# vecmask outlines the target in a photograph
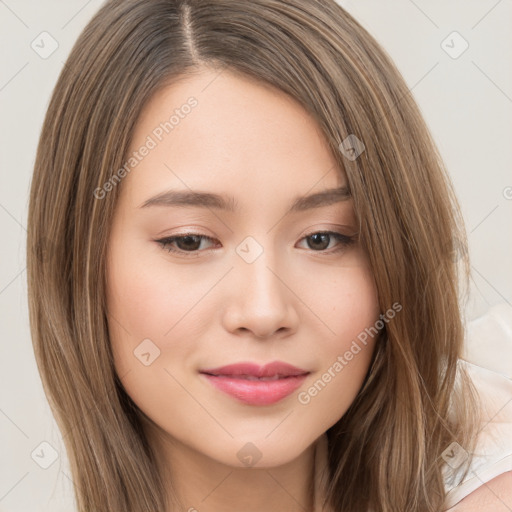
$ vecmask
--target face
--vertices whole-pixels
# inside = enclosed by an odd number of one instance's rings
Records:
[[[219,74],[205,69],[161,90],[150,100],[137,124],[129,153],[132,166],[122,179],[109,242],[107,272],[109,328],[116,370],[129,396],[154,424],[159,437],[173,446],[183,446],[226,465],[243,467],[244,450],[255,452],[260,467],[270,467],[293,460],[341,418],[358,393],[370,363],[375,340],[357,341],[359,336],[379,319],[376,289],[366,256],[357,239],[358,224],[350,197],[343,193],[348,181],[330,151],[318,125],[296,101],[268,86],[224,71]],[[243,362],[261,366],[277,361],[295,366],[304,377],[278,377],[278,381],[250,380],[243,376],[208,376],[200,372]]]

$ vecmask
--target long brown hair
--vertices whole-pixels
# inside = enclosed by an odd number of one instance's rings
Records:
[[[329,505],[335,511],[440,511],[445,495],[442,472],[444,450],[454,441],[469,452],[474,441],[472,387],[462,371],[462,388],[454,386],[463,339],[458,275],[467,279],[467,255],[453,256],[466,238],[457,203],[440,156],[406,84],[385,51],[352,16],[332,0],[115,0],[107,2],[88,24],[74,46],[56,84],[41,133],[30,194],[27,253],[30,319],[35,353],[44,388],[66,444],[79,512],[113,511],[150,512],[169,510],[153,453],[143,433],[141,413],[123,389],[122,376],[115,373],[110,346],[105,295],[105,258],[111,221],[122,181],[101,198],[95,193],[123,167],[133,129],[144,106],[156,91],[202,66],[239,73],[276,87],[292,96],[317,120],[336,159],[345,170],[361,229],[361,240],[368,252],[383,312],[398,302],[404,309],[382,330],[365,383],[344,417],[328,430]],[[348,136],[356,136],[366,148],[357,158],[346,158],[343,143]],[[459,400],[464,392],[467,406]]]

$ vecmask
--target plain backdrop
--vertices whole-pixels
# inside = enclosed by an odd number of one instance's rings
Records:
[[[467,312],[467,319],[476,318],[498,303],[512,309],[512,173],[512,102],[511,33],[512,3],[507,0],[357,0],[340,2],[385,48],[402,73],[428,124],[449,170],[462,207],[469,237],[469,252],[472,264],[472,281]],[[29,330],[26,293],[25,246],[28,193],[39,133],[51,93],[66,58],[78,35],[103,2],[99,0],[0,0],[0,103],[1,107],[0,270],[1,357],[0,434],[2,448],[0,462],[0,512],[31,511],[71,511],[73,501],[66,457],[60,435],[49,409],[35,364]],[[46,52],[58,45],[51,55],[41,55],[41,38],[46,38]]]

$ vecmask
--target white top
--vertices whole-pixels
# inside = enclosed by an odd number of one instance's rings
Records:
[[[476,447],[468,474],[459,486],[445,477],[445,487],[447,494],[445,510],[452,507],[479,487],[507,471],[512,471],[512,305],[502,304],[492,308],[488,313],[470,323],[467,329],[464,359],[459,362],[465,365],[479,394],[482,410],[481,430],[478,435]]]
[[[508,303],[493,307],[486,315],[468,324],[466,334],[464,359],[459,360],[459,364],[465,367],[474,384],[479,396],[482,408],[481,427],[478,434],[476,446],[467,476],[460,482],[464,461],[468,456],[459,445],[449,445],[442,456],[447,462],[443,470],[447,495],[443,510],[448,510],[479,487],[501,474],[512,470],[512,308]],[[327,480],[327,435],[323,434],[317,441],[315,456],[315,512],[321,512],[321,502]]]

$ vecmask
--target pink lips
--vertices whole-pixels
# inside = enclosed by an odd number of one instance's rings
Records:
[[[269,405],[277,402],[289,395],[302,384],[309,372],[283,362],[276,361],[261,367],[252,363],[242,363],[229,365],[217,368],[205,369],[200,371],[210,383],[220,390],[232,396],[245,403],[252,405]]]

